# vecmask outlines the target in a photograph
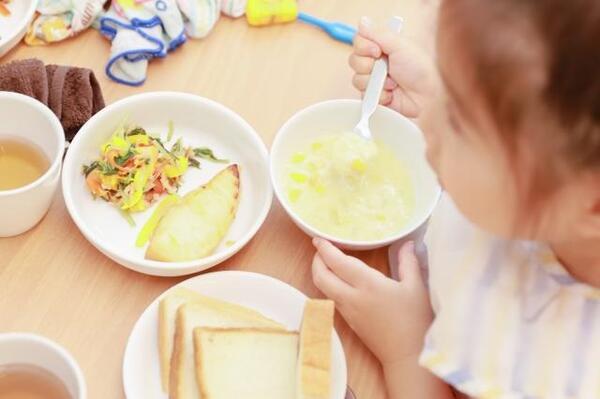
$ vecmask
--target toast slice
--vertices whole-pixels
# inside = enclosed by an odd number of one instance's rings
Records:
[[[170,365],[174,342],[176,314],[179,307],[186,303],[197,303],[216,310],[221,309],[226,313],[228,309],[233,308],[237,311],[247,310],[254,316],[255,312],[239,306],[202,295],[195,291],[182,287],[177,287],[159,301],[159,351],[161,371],[161,382],[164,393],[169,391]]]
[[[268,328],[285,331],[283,326],[265,317],[253,310],[237,305],[205,297],[201,300],[183,304],[178,309],[176,313],[173,352],[171,357],[169,387],[169,393],[170,399],[200,399],[195,370],[193,340],[193,330],[198,327],[213,327],[228,328],[245,327]]]
[[[294,332],[256,328],[234,328],[230,329],[196,328],[194,334],[195,357],[197,378],[202,399],[295,399],[296,391],[296,372],[298,349],[298,334]]]
[[[201,295],[191,290],[180,287],[175,289],[159,301],[159,316],[158,323],[160,368],[161,370],[161,383],[163,392],[168,393],[169,382],[170,363],[173,347],[173,341],[175,330],[175,320],[177,309],[185,303],[198,299]]]
[[[153,233],[145,255],[146,259],[169,262],[186,261],[203,258],[213,253],[226,234],[235,217],[239,201],[240,183],[239,167],[234,164],[221,171],[205,185],[187,194],[176,204],[170,206],[158,223]]]
[[[334,316],[334,303],[330,300],[311,300],[306,301],[300,335],[300,345],[297,370],[298,374],[297,399],[329,399],[331,394],[331,344]]]

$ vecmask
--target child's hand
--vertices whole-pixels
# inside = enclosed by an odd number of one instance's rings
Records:
[[[312,270],[314,283],[323,293],[335,302],[337,308],[350,326],[379,360],[385,366],[410,357],[416,358],[422,349],[424,336],[432,320],[432,312],[426,288],[423,282],[414,252],[414,245],[411,241],[402,247],[400,255],[400,282],[390,279],[357,259],[346,255],[327,241],[316,238],[313,242],[318,251],[313,260]]]
[[[368,17],[363,17],[359,25],[359,31],[354,40],[354,50],[349,59],[349,64],[354,71],[353,84],[361,93],[365,91],[375,59],[387,54],[389,62],[388,78],[385,83],[380,103],[393,109],[408,117],[417,118],[423,107],[424,102],[435,94],[438,80],[435,67],[431,58],[424,49],[388,28],[382,27],[374,27]]]

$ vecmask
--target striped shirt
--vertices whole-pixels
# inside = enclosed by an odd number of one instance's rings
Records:
[[[443,198],[431,221],[425,240],[429,256],[429,283],[435,319],[426,336],[419,362],[458,390],[472,397],[483,398],[600,399],[600,290],[574,280],[561,265],[547,246],[539,243],[498,239],[472,226],[456,209],[450,199]]]

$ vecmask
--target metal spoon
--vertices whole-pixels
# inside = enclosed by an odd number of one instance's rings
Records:
[[[362,110],[360,120],[353,130],[356,133],[366,140],[372,140],[372,135],[369,126],[369,120],[377,108],[388,72],[388,58],[384,56],[375,61],[362,102]],[[400,32],[403,26],[404,20],[400,17],[393,17],[389,24],[390,28],[395,32]]]

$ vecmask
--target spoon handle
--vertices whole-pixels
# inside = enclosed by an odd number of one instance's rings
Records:
[[[382,56],[381,58],[375,61],[367,87],[365,91],[362,103],[362,113],[361,118],[364,120],[368,120],[375,111],[377,107],[388,73],[388,61],[387,56]],[[395,33],[399,33],[403,28],[404,22],[403,18],[397,16],[390,19],[388,23],[389,28]]]
[[[362,113],[361,117],[368,120],[375,111],[377,107],[384,85],[387,76],[388,70],[387,60],[385,56],[375,61],[367,87],[365,91],[362,103]]]

